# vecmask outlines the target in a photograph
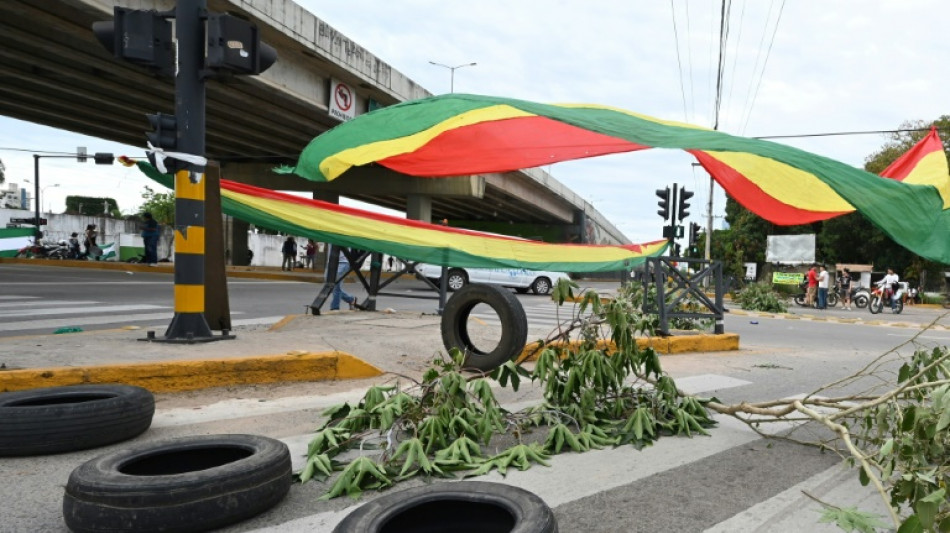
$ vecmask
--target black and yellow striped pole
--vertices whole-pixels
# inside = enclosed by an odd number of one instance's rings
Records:
[[[199,341],[213,336],[204,314],[205,308],[205,182],[203,174],[185,169],[175,172],[175,217],[174,240],[175,253],[174,262],[174,316],[165,334],[165,340]]]
[[[177,163],[175,172],[174,285],[174,316],[166,331],[164,340],[172,342],[198,342],[222,338],[213,336],[204,314],[205,306],[205,197],[206,183],[204,179],[205,167],[193,164],[183,165]],[[204,66],[204,30],[202,18],[206,9],[206,0],[179,0],[176,5],[176,34],[178,41],[178,62],[175,103],[177,146],[178,151],[201,156],[205,155],[205,83],[201,73]]]

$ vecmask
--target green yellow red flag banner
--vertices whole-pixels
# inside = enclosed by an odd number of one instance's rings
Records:
[[[618,108],[584,104],[547,104],[490,96],[451,94],[406,102],[364,114],[315,138],[302,152],[292,172],[314,181],[331,181],[353,167],[375,163],[409,175],[435,177],[509,171],[575,159],[655,148],[678,149],[692,154],[729,195],[750,210],[775,224],[794,225],[823,220],[858,210],[902,246],[926,258],[950,264],[950,181],[946,159],[935,131],[916,146],[885,178],[813,153],[766,140],[746,138],[682,123],[662,120]]]
[[[554,244],[443,226],[381,214],[270,190],[221,179],[222,210],[227,214],[265,228],[333,244],[384,253],[406,260],[449,266],[494,268],[509,267],[568,272],[594,272],[627,270],[641,263],[648,257],[661,255],[669,244],[664,240],[641,244],[617,245]],[[171,176],[163,174],[146,162],[137,162],[139,169],[151,178],[170,188],[173,184]]]

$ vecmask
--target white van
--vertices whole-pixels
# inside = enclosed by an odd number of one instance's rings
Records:
[[[570,280],[568,274],[561,272],[537,271],[515,268],[471,268],[449,267],[447,284],[449,290],[454,291],[459,289],[468,283],[485,283],[501,285],[505,287],[513,288],[520,293],[527,293],[529,289],[536,294],[545,295],[550,293],[554,284],[560,279]],[[420,263],[415,266],[416,275],[426,278],[438,285],[442,270],[441,266]]]

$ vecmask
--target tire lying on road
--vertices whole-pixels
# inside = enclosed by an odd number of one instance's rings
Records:
[[[155,406],[153,395],[144,388],[126,385],[79,385],[36,389],[0,394],[0,456],[17,456],[51,454],[97,447],[133,438],[148,429],[151,424]]]
[[[521,353],[527,341],[527,318],[522,305],[511,292],[497,285],[481,284],[469,284],[456,291],[446,303],[442,313],[441,326],[441,335],[446,349],[459,348],[466,356],[464,366],[484,371],[490,371]],[[468,328],[470,314],[474,307],[482,303],[489,305],[499,317],[501,324],[501,337],[497,345],[489,352],[479,349],[472,341]]]
[[[178,532],[196,532],[222,527],[254,516],[277,504],[289,491],[291,480],[291,461],[288,447],[278,440],[252,435],[204,435],[140,444],[92,459],[76,468],[69,476],[63,501],[63,515],[67,526],[76,533],[159,531]]]
[[[440,531],[459,533],[558,533],[557,521],[552,511],[539,496],[522,489],[504,484],[474,481],[436,483],[392,493],[363,504],[338,524],[332,533],[382,533],[387,532],[418,533]]]

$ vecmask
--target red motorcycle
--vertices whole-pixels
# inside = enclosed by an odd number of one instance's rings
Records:
[[[20,249],[17,253],[15,257],[58,259],[64,259],[68,252],[68,245],[65,244],[65,241],[59,244],[43,244],[41,239],[38,243],[35,241]]]
[[[868,305],[869,311],[873,314],[877,314],[882,312],[885,305],[890,306],[893,300],[892,310],[894,314],[899,314],[903,311],[902,288],[895,291],[878,284],[871,292],[871,299]]]

